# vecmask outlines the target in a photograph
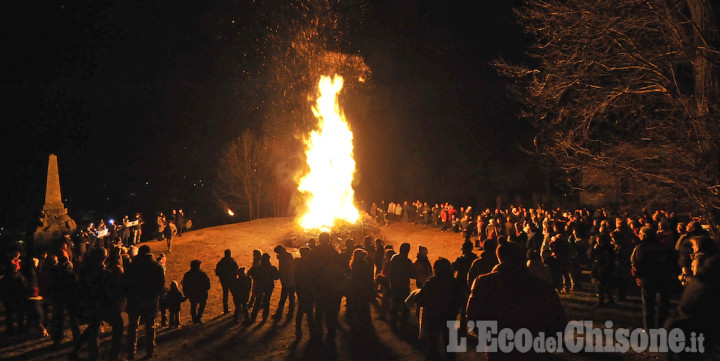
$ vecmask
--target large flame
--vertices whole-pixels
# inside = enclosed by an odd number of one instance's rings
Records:
[[[312,110],[318,121],[319,129],[311,132],[310,138],[305,141],[307,161],[310,171],[300,180],[298,188],[301,192],[309,193],[306,202],[307,209],[305,214],[300,217],[300,223],[304,229],[328,228],[332,227],[336,219],[340,219],[353,223],[359,218],[359,213],[354,204],[354,192],[352,188],[352,182],[355,169],[355,163],[353,156],[352,133],[337,101],[338,94],[343,86],[343,80],[341,76],[336,75],[332,78],[322,75],[318,87],[319,92],[316,104]]]

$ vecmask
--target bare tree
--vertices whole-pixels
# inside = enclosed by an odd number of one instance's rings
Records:
[[[248,214],[251,220],[257,219],[267,212],[267,191],[272,185],[274,181],[269,162],[270,141],[264,136],[258,137],[248,129],[242,135],[228,146],[221,157],[216,186],[214,190],[215,195],[223,201],[229,204],[237,204],[246,203],[248,208]]]
[[[671,194],[679,192],[701,209],[714,230],[720,205],[720,157],[718,75],[719,62],[717,16],[710,0],[529,0],[515,12],[524,30],[533,40],[528,54],[534,59],[531,65],[510,64],[500,58],[494,64],[501,73],[513,80],[511,89],[523,100],[523,114],[537,129],[536,150],[553,160],[572,177],[588,172],[599,171],[654,186]]]

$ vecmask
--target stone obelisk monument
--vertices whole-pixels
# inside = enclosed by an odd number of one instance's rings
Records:
[[[46,187],[45,203],[42,210],[43,217],[40,218],[42,225],[37,228],[34,234],[34,245],[36,249],[46,249],[52,246],[54,242],[62,238],[67,235],[72,235],[75,231],[77,227],[75,222],[69,217],[62,201],[59,178],[57,156],[52,153],[49,157]]]

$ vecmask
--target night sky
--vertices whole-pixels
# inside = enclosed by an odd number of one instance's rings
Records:
[[[243,61],[238,49],[250,46],[263,29],[253,29],[252,14],[242,14],[249,1],[191,1],[169,2],[151,0],[139,2],[119,1],[82,1],[14,2],[3,10],[5,74],[2,78],[2,171],[0,177],[0,227],[32,229],[43,203],[47,155],[58,154],[63,197],[72,217],[80,221],[141,211],[147,213],[179,207],[196,211],[205,224],[225,223],[222,205],[210,192],[217,169],[217,159],[225,145],[247,128],[259,129],[262,117],[250,112],[242,98],[244,87],[252,88],[236,69],[241,66],[252,72],[253,62]],[[364,57],[373,74],[363,97],[342,100],[355,136],[355,150],[360,181],[356,189],[358,198],[370,200],[491,201],[497,193],[512,195],[545,188],[527,173],[535,170],[517,146],[532,138],[529,126],[517,117],[517,104],[506,98],[505,83],[488,63],[499,56],[514,61],[524,61],[524,40],[512,18],[512,7],[520,1],[492,0],[474,1],[369,1],[363,18],[346,36],[352,51]],[[231,24],[233,20],[249,22],[240,35]]]

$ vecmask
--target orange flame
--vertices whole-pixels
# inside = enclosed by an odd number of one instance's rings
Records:
[[[230,216],[234,216],[235,214],[232,210],[228,208],[227,211],[228,215]]]
[[[352,188],[352,182],[355,171],[355,162],[353,158],[353,135],[337,101],[338,94],[343,86],[343,78],[336,74],[333,78],[322,76],[318,85],[319,93],[316,104],[312,109],[315,116],[318,120],[319,129],[311,132],[309,139],[305,140],[307,161],[310,171],[301,178],[298,187],[299,191],[304,192],[308,195],[306,203],[307,209],[305,214],[300,217],[300,223],[304,229],[324,229],[332,227],[336,219],[340,219],[353,223],[359,218],[359,213],[354,204],[354,192]]]

